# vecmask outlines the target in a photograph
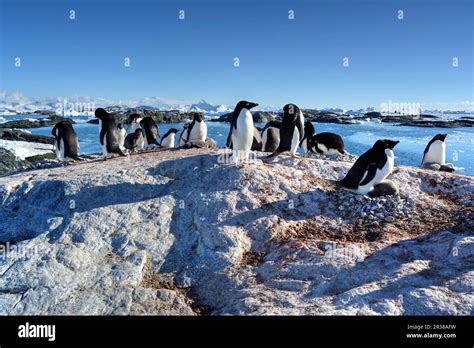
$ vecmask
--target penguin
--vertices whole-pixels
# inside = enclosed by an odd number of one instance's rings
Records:
[[[306,121],[304,124],[304,135],[299,145],[303,149],[303,153],[312,152],[314,151],[311,148],[310,143],[314,134],[315,134],[315,129],[313,125],[310,121]]]
[[[148,117],[143,118],[139,123],[141,130],[142,128],[144,142],[144,146],[145,148],[152,147],[159,147],[158,141],[157,140],[159,136],[159,130],[153,118],[148,116]]]
[[[133,113],[129,115],[127,120],[128,126],[127,131],[127,135],[130,134],[134,133],[137,128],[141,128],[140,125],[141,120],[142,122],[142,118],[139,114],[135,113]]]
[[[446,139],[447,134],[438,134],[432,138],[427,145],[424,151],[421,167],[428,167],[432,164],[437,164],[441,166],[445,164],[446,152],[445,137]]]
[[[95,109],[95,116],[99,119],[100,129],[100,133],[99,137],[102,148],[104,159],[106,159],[108,155],[114,153],[118,154],[122,156],[126,156],[121,147],[119,143],[119,134],[117,126],[114,117],[105,110],[101,108]]]
[[[232,159],[236,164],[241,158],[244,162],[248,160],[254,138],[255,127],[254,126],[252,113],[249,111],[259,104],[243,100],[237,103],[234,109],[230,126],[229,134],[226,143],[226,147],[231,148],[232,146]]]
[[[128,134],[125,139],[125,148],[133,152],[136,152],[139,146],[143,140],[143,133],[141,128],[137,128],[134,133]]]
[[[280,133],[281,121],[269,121],[264,127],[261,133],[262,135],[262,150],[265,152],[274,152],[277,148],[279,144],[280,138]],[[271,131],[271,137],[269,135]]]
[[[394,166],[394,155],[393,148],[400,142],[386,139],[382,140],[377,140],[371,149],[367,151],[359,157],[350,169],[347,174],[339,183],[345,188],[357,194],[365,195],[372,191],[374,186],[378,184],[391,174]]]
[[[118,139],[119,145],[123,150],[124,148],[125,139],[126,135],[126,131],[124,128],[122,123],[120,123],[117,125],[118,131]]]
[[[75,160],[79,161],[78,152],[79,147],[78,138],[76,133],[73,127],[71,122],[67,121],[60,121],[54,126],[52,130],[52,134],[55,138],[54,145],[56,156],[59,161]]]
[[[167,148],[174,148],[175,146],[175,136],[178,131],[178,129],[174,128],[170,128],[163,136],[161,139],[160,144],[160,146]]]
[[[290,151],[291,155],[296,155],[297,148],[302,139],[304,135],[304,116],[299,107],[294,104],[288,104],[283,107],[284,114],[282,122],[280,129],[280,140],[278,148],[270,155],[268,157],[276,156],[285,151]]]
[[[187,136],[188,138],[188,133],[189,127],[191,123],[191,121],[187,121],[187,122],[183,124],[183,129],[180,134],[179,140],[178,142],[180,147],[184,146],[186,142]]]
[[[199,140],[203,142],[205,142],[205,141],[207,137],[207,126],[204,120],[203,115],[199,113],[195,113],[193,117],[193,121],[190,124],[188,128],[187,135],[185,142],[186,143],[187,143],[192,140]]]
[[[326,155],[345,154],[344,147],[344,143],[342,137],[334,133],[328,132],[324,132],[313,135],[310,141],[310,148],[314,151],[320,154]]]

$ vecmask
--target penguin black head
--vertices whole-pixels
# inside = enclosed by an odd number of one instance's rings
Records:
[[[446,137],[447,137],[447,134],[437,134],[433,139],[433,141],[439,140],[443,142],[444,142]]]
[[[385,150],[386,149],[392,149],[400,142],[398,141],[393,141],[388,139],[384,139],[382,140],[377,140],[374,146],[376,148]]]
[[[139,139],[142,135],[142,130],[141,128],[137,128],[134,132],[134,139]]]
[[[119,129],[123,129],[123,124],[122,123],[118,123],[117,128]]]
[[[290,115],[299,115],[300,111],[300,110],[298,106],[292,103],[291,103],[284,105],[283,110],[285,115],[289,114]]]
[[[259,105],[257,103],[245,101],[246,100],[242,100],[237,103],[233,112],[239,114],[242,109],[246,109],[249,110]]]
[[[177,133],[179,130],[175,128],[171,128],[167,131],[170,133]]]
[[[142,117],[140,115],[136,113],[133,113],[128,116],[128,123],[131,123],[137,120]]]
[[[100,119],[102,120],[104,119],[108,119],[110,116],[108,112],[105,109],[101,108],[97,108],[95,111],[95,116]]]
[[[199,113],[195,113],[193,116],[193,120],[197,122],[199,122],[203,121],[203,115]]]

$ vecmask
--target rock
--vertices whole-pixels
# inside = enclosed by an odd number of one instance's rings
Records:
[[[472,315],[472,259],[474,255],[473,217],[474,179],[467,176],[400,166],[390,178],[400,189],[399,195],[371,198],[358,196],[336,188],[333,182],[344,176],[352,163],[316,158],[281,155],[272,163],[257,161],[244,165],[220,164],[219,159],[225,149],[166,149],[103,161],[91,160],[56,168],[36,170],[0,178],[0,314],[195,315],[203,314],[343,315],[370,314],[389,315]],[[361,218],[361,211],[376,219]],[[411,214],[410,219],[400,218],[401,214]],[[389,216],[395,217],[393,223],[385,222]]]
[[[66,120],[74,124],[76,123],[72,119],[59,116],[53,114],[45,118],[39,119],[24,119],[9,121],[0,124],[0,131],[2,130],[1,128],[17,129],[34,128],[52,126],[61,121]]]
[[[117,123],[127,124],[129,115],[136,113],[140,114],[144,117],[152,117],[154,121],[158,124],[165,123],[178,123],[184,121],[193,119],[195,113],[203,114],[199,112],[184,112],[177,110],[160,110],[152,108],[146,107],[130,108],[123,110],[117,110],[113,107],[109,107],[104,109],[110,113],[113,114],[115,118]],[[96,118],[94,118],[90,120],[89,119],[88,123],[99,124],[99,120]]]
[[[31,163],[25,160],[21,160],[8,150],[0,147],[0,176],[9,174],[15,172],[19,170],[23,170],[27,169],[31,167]]]
[[[0,128],[0,138],[4,140],[23,141],[32,142],[46,144],[54,144],[54,138],[40,135],[34,135],[28,132],[22,131],[23,130],[14,129]],[[0,127],[3,125],[0,123]]]

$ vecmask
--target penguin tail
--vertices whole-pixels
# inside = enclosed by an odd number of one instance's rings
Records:
[[[338,149],[338,152],[343,155],[345,154],[345,153],[344,149]]]
[[[83,159],[78,156],[73,156],[73,158],[72,156],[73,160],[78,161],[82,161]]]

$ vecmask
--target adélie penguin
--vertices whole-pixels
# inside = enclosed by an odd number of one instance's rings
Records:
[[[312,152],[314,152],[313,151],[310,145],[311,143],[312,138],[315,133],[315,129],[313,125],[310,121],[306,121],[304,124],[304,135],[299,145],[303,149],[303,153]]]
[[[125,148],[131,151],[132,152],[136,152],[140,145],[143,141],[143,137],[142,130],[141,128],[137,128],[134,133],[128,134],[125,139]]]
[[[169,148],[174,148],[175,146],[175,138],[176,134],[178,131],[178,129],[174,128],[170,128],[163,136],[161,139],[160,144],[162,147]]]
[[[299,107],[294,104],[288,104],[283,107],[284,114],[282,122],[280,129],[280,140],[278,148],[270,155],[268,157],[275,156],[285,151],[290,151],[291,155],[295,155],[299,144],[304,136],[304,116]]]
[[[52,134],[55,138],[54,143],[54,147],[57,159],[60,161],[79,160],[78,153],[79,146],[78,139],[77,135],[70,121],[60,121],[54,126],[52,130]]]
[[[239,160],[248,161],[254,138],[255,127],[254,129],[253,117],[250,110],[259,104],[243,100],[237,103],[234,109],[230,126],[229,134],[227,140],[226,145],[228,148],[232,147],[232,159],[236,164]]]
[[[350,169],[345,177],[340,182],[344,188],[358,194],[365,195],[372,191],[375,185],[377,185],[390,175],[394,166],[394,155],[393,148],[400,142],[386,139],[382,140],[377,140],[371,149],[370,149],[359,157]]]
[[[184,143],[186,144],[187,143],[194,140],[198,140],[204,142],[206,142],[205,141],[207,137],[207,126],[204,120],[204,119],[203,115],[199,113],[195,113],[193,116],[193,120],[190,124],[187,130],[187,136]]]
[[[152,147],[159,147],[158,141],[157,140],[159,136],[159,130],[153,118],[148,116],[148,117],[143,118],[139,123],[141,129],[142,129],[144,145],[145,148]]]
[[[122,156],[126,156],[121,147],[119,143],[119,134],[117,126],[114,117],[105,110],[101,108],[95,109],[95,115],[99,120],[100,128],[100,132],[99,136],[102,147],[102,152],[105,160],[109,154],[115,153]]]
[[[454,167],[450,164],[445,164],[446,158],[446,149],[445,140],[448,134],[438,134],[432,138],[427,145],[424,151],[421,167],[425,168],[438,170],[452,172],[454,171]]]
[[[118,131],[118,137],[119,147],[120,145],[123,149],[124,147],[125,139],[126,135],[126,131],[122,123],[120,123],[117,125]]]
[[[313,135],[310,141],[310,146],[312,150],[320,154],[326,155],[345,154],[344,147],[344,143],[342,137],[334,133],[328,132],[324,132]]]

